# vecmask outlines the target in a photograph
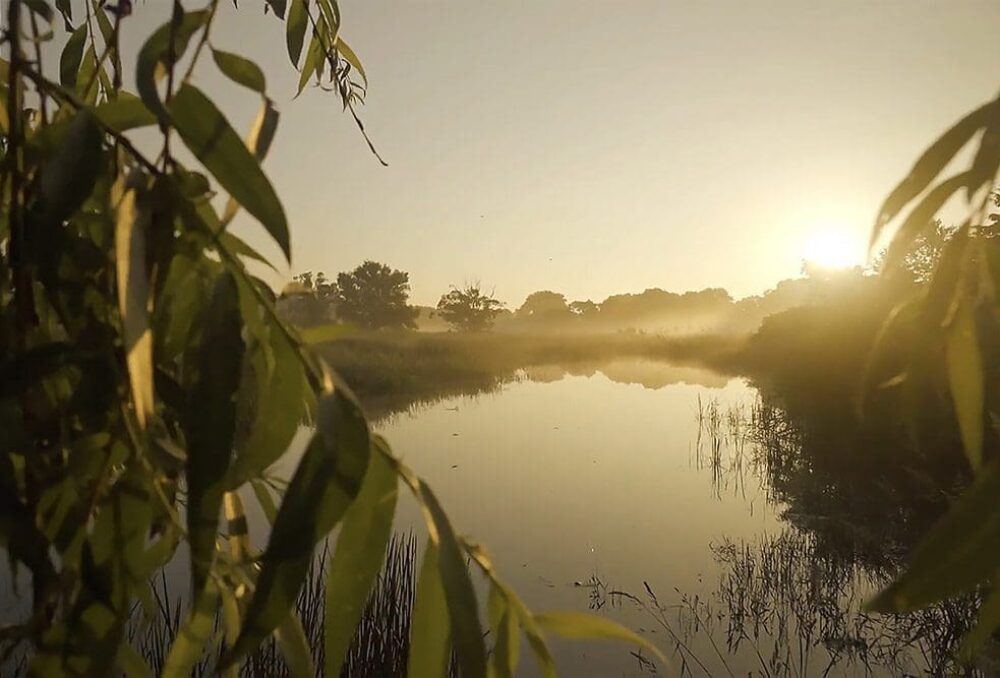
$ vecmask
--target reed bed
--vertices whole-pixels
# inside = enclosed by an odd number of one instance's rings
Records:
[[[344,678],[372,678],[390,676],[405,676],[416,576],[416,538],[411,534],[397,534],[389,541],[382,570],[366,604],[340,676]],[[157,612],[153,617],[145,617],[137,604],[127,632],[128,640],[156,674],[162,669],[168,651],[181,625],[184,606],[179,596],[171,592],[166,576],[162,574],[151,586]],[[313,653],[319,675],[322,675],[325,596],[325,564],[328,560],[325,548],[315,560],[296,602],[296,610]],[[246,659],[240,674],[247,678],[264,676],[281,678],[290,675],[277,642],[272,637],[254,654]],[[193,676],[212,676],[219,655],[217,651],[205,655],[195,668]],[[216,618],[216,640],[222,638],[221,619]]]

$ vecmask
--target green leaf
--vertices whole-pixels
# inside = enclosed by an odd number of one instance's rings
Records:
[[[273,525],[276,519],[278,509],[267,485],[262,480],[254,479],[250,481],[252,489],[258,502],[262,509],[269,524]]]
[[[907,570],[868,604],[870,609],[882,612],[909,612],[971,589],[988,578],[994,575],[1000,562],[1000,514],[996,499],[1000,494],[1000,463],[990,463],[978,474],[973,484],[932,528],[913,552]]]
[[[206,644],[214,631],[219,595],[217,586],[213,579],[209,579],[206,587],[196,595],[195,600],[175,638],[164,663],[161,678],[187,678],[193,674],[193,669],[203,656]]]
[[[366,85],[368,81],[365,71],[359,58],[353,50],[342,38],[338,36],[335,45],[337,51],[360,75]]]
[[[870,240],[872,246],[877,241],[886,225],[894,219],[904,207],[918,196],[934,180],[978,130],[990,122],[1000,111],[1000,101],[991,101],[968,114],[936,140],[918,159],[908,174],[893,190],[880,208]]]
[[[224,627],[224,637],[227,647],[235,643],[240,631],[240,611],[238,602],[233,591],[224,586],[219,589],[221,600],[222,615]],[[240,665],[234,665],[222,672],[225,678],[239,678]]]
[[[115,100],[100,104],[94,111],[95,117],[105,126],[119,133],[146,126],[157,124],[157,118],[145,105],[141,99],[127,92],[121,91]]]
[[[269,99],[265,99],[246,141],[246,146],[259,161],[263,161],[267,154],[273,141],[279,118],[279,114]]]
[[[357,625],[361,619],[367,597],[378,576],[390,535],[398,495],[397,476],[394,468],[381,456],[389,453],[385,441],[373,436],[372,446],[383,450],[373,450],[363,484],[355,502],[345,515],[328,571],[325,604],[325,675],[339,676]]]
[[[946,353],[949,383],[964,449],[972,467],[977,470],[982,463],[984,408],[984,368],[978,343],[974,308],[968,300],[964,300],[959,306],[946,336]]]
[[[315,678],[316,672],[308,643],[300,621],[293,613],[288,613],[275,632],[275,636],[292,678]]]
[[[316,71],[322,60],[325,56],[321,38],[318,33],[314,30],[309,46],[300,76],[297,88],[296,97],[302,92],[309,80]]]
[[[590,614],[575,612],[555,612],[535,615],[535,620],[539,627],[545,630],[570,639],[616,640],[637,645],[650,651],[666,664],[666,658],[660,650],[654,645],[634,632],[619,624],[606,618]]]
[[[128,188],[118,205],[115,234],[117,282],[119,305],[133,403],[138,423],[144,428],[154,409],[152,338],[150,322],[148,276],[146,270],[146,235],[151,221],[150,210],[146,195],[137,188]]]
[[[23,4],[27,6],[31,11],[40,16],[47,22],[51,23],[54,17],[52,9],[45,0],[22,0]]]
[[[494,585],[490,589],[489,608],[490,627],[495,638],[490,667],[492,676],[496,678],[512,678],[515,674],[519,660],[519,649],[520,633],[517,614],[508,604],[501,587]]]
[[[248,258],[265,265],[276,271],[275,267],[260,253],[242,239],[228,231],[224,231],[219,235],[218,240],[220,246],[225,248],[231,254]]]
[[[270,367],[266,364],[266,355],[262,352],[255,356],[254,363],[258,392],[268,396],[256,399],[256,414],[253,427],[248,438],[238,451],[236,460],[230,470],[227,487],[234,490],[248,480],[259,475],[279,458],[287,449],[303,418],[305,405],[306,376],[296,351],[282,336],[275,336],[271,343],[274,364]]]
[[[274,137],[278,123],[279,115],[270,99],[264,98],[262,106],[246,140],[246,146],[253,154],[260,163],[266,157]],[[222,223],[228,225],[238,212],[239,204],[235,199],[229,198],[222,219]]]
[[[275,521],[267,548],[263,556],[255,593],[249,605],[239,640],[222,658],[220,667],[225,668],[258,646],[286,617],[308,572],[315,546],[340,520],[359,492],[369,462],[370,446],[368,426],[356,401],[345,391],[339,388],[321,399],[318,406],[317,432],[294,473]]]
[[[205,313],[198,360],[198,378],[188,404],[186,437],[188,442],[186,473],[188,492],[187,519],[192,575],[193,591],[200,591],[209,573],[214,554],[221,506],[225,489],[224,479],[231,459],[236,413],[235,401],[240,382],[244,345],[241,337],[242,327],[236,283],[230,272],[224,272],[216,279],[211,299]]]
[[[55,0],[55,7],[63,16],[67,31],[71,30],[71,22],[73,17],[71,0]]]
[[[87,35],[87,28],[85,24],[81,24],[78,28],[73,31],[66,43],[60,58],[60,83],[65,87],[71,90],[75,90],[78,72],[79,72]]]
[[[219,110],[201,91],[189,84],[184,84],[170,102],[170,113],[179,134],[187,146],[218,181],[251,215],[258,219],[280,246],[286,258],[290,259],[289,231],[283,208],[273,188],[256,160]]]
[[[410,654],[408,658],[407,675],[411,678],[441,678],[447,674],[450,652],[449,634],[450,630],[446,599],[439,568],[438,547],[428,539],[415,592],[411,626]]]
[[[426,484],[420,483],[420,497],[430,521],[429,528],[430,538],[438,544],[441,576],[445,592],[455,647],[460,667],[464,675],[479,676],[486,674],[486,655],[475,592],[471,582],[463,553],[449,520],[430,488]]]
[[[136,84],[139,95],[149,110],[159,118],[166,119],[168,115],[157,90],[157,82],[162,75],[161,69],[169,68],[171,34],[173,34],[173,54],[175,63],[184,53],[193,34],[207,22],[210,13],[204,10],[182,14],[162,25],[149,37],[140,50],[136,67]]]
[[[74,214],[92,192],[103,167],[104,158],[102,151],[103,136],[92,115],[82,110],[72,118],[50,157],[46,158],[41,170],[39,193],[41,217],[48,224],[60,224]]]
[[[308,7],[307,0],[290,0],[290,6],[288,12],[286,26],[286,40],[289,57],[293,66],[297,67],[301,54],[305,34],[309,21],[307,11]]]
[[[266,0],[267,4],[275,13],[278,18],[284,19],[286,11],[287,0]]]
[[[890,269],[899,266],[902,261],[914,238],[922,231],[932,227],[934,217],[949,199],[962,188],[967,185],[971,174],[970,172],[963,172],[943,181],[928,193],[912,210],[892,238],[885,260],[886,267]]]
[[[549,651],[543,634],[534,617],[514,592],[505,587],[503,592],[509,606],[514,612],[523,629],[534,654],[542,674],[546,678],[555,678],[557,672],[554,661]]]
[[[257,64],[246,58],[236,54],[219,50],[212,48],[213,60],[223,74],[236,83],[262,94],[266,94],[266,79],[264,73]]]

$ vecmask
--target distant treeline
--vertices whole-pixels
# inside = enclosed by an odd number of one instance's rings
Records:
[[[416,329],[424,331],[483,331],[545,333],[581,332],[604,333],[630,330],[677,336],[712,334],[748,334],[757,330],[765,318],[788,309],[818,303],[864,284],[874,276],[858,268],[834,271],[810,271],[801,278],[784,280],[765,293],[736,300],[726,289],[714,288],[677,293],[653,287],[640,293],[615,294],[601,301],[567,299],[564,294],[549,290],[533,291],[517,308],[511,308],[477,284],[455,287],[443,294],[437,307],[409,305],[409,275],[386,265],[367,261],[352,271],[340,273],[332,280],[323,273],[302,273],[283,291],[278,307],[292,322],[304,326],[343,322],[365,329]]]

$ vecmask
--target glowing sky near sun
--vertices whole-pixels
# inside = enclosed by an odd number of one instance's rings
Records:
[[[266,167],[284,200],[293,226],[293,269],[337,273],[372,257],[410,272],[415,301],[433,304],[449,285],[477,279],[515,306],[533,289],[555,289],[580,300],[655,286],[676,290],[722,285],[738,296],[755,293],[797,273],[816,233],[831,233],[855,258],[862,257],[869,226],[879,201],[934,136],[969,109],[992,96],[1000,84],[1000,2],[705,2],[540,0],[504,2],[456,0],[343,0],[344,34],[364,61],[370,81],[369,104],[361,111],[369,131],[391,166],[381,168],[333,99],[313,90],[292,102],[295,77],[288,64],[281,24],[246,3],[238,16],[223,2],[224,21],[213,36],[218,47],[247,54],[263,64],[284,119]],[[208,62],[199,82],[222,93],[218,96],[241,130],[255,113],[255,97],[222,82]],[[134,50],[170,4],[157,0],[140,5],[125,44]],[[278,256],[253,224],[242,224],[252,241]],[[270,278],[277,284],[291,273],[284,270]]]

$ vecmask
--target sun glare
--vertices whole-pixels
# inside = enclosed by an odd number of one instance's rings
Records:
[[[858,265],[862,262],[862,258],[851,239],[842,231],[834,229],[825,229],[817,232],[808,239],[804,247],[802,257],[805,262],[826,269],[836,269],[847,268]]]

